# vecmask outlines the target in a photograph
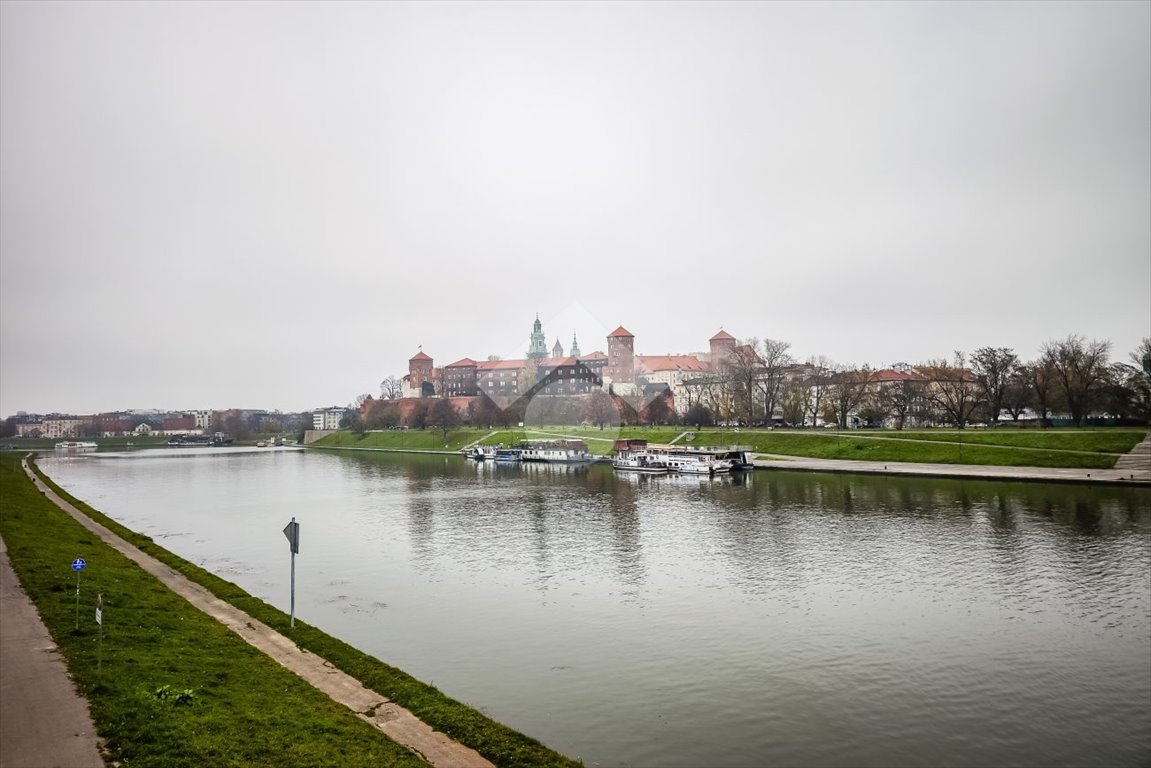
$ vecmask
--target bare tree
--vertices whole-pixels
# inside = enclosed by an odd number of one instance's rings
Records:
[[[1130,353],[1130,359],[1135,369],[1140,370],[1147,379],[1151,381],[1151,337],[1144,337],[1133,352]]]
[[[1073,422],[1078,426],[1084,426],[1097,393],[1102,387],[1108,376],[1108,360],[1111,346],[1109,341],[1087,340],[1078,335],[1072,334],[1065,339],[1046,343],[1043,349],[1043,355],[1050,358],[1055,371],[1056,379],[1062,391]]]
[[[440,398],[435,400],[428,412],[426,419],[426,425],[440,430],[446,439],[449,431],[459,426],[461,422],[461,416],[448,398]]]
[[[908,374],[904,379],[884,384],[881,388],[879,398],[886,407],[887,411],[895,418],[895,429],[901,430],[911,421],[922,418],[926,407],[925,382],[916,375]]]
[[[1013,421],[1017,422],[1022,413],[1030,406],[1034,399],[1034,393],[1026,365],[1017,365],[1009,378],[1003,391],[1002,406],[1011,416]]]
[[[875,374],[866,365],[861,368],[846,366],[838,366],[831,375],[827,395],[835,413],[835,421],[842,428],[846,428],[850,417],[863,401],[868,391],[868,387],[874,379]]]
[[[1005,392],[1019,363],[1018,357],[1011,349],[984,347],[975,351],[971,357],[971,368],[983,393],[984,400],[987,405],[990,423],[995,424],[1004,405]]]
[[[613,398],[601,389],[596,389],[584,401],[584,418],[602,430],[606,424],[618,425],[620,420]]]
[[[734,348],[722,365],[722,371],[727,381],[738,415],[747,425],[755,422],[757,384],[764,366],[757,353],[758,339],[751,338]]]
[[[807,382],[809,391],[808,400],[808,407],[812,417],[812,426],[816,426],[830,386],[835,365],[831,360],[822,355],[809,360],[812,370]]]
[[[1045,353],[1040,355],[1039,359],[1025,366],[1025,378],[1031,397],[1031,401],[1039,417],[1040,425],[1045,428],[1051,425],[1049,417],[1052,410],[1057,396],[1056,389],[1056,374],[1053,358]]]
[[[770,424],[775,415],[788,368],[794,361],[789,353],[790,343],[767,338],[760,343],[758,353],[760,360],[760,374],[756,382],[763,399],[765,424]]]
[[[391,400],[398,399],[402,396],[403,390],[403,383],[401,377],[392,376],[388,376],[380,382],[380,398],[386,400]]]
[[[969,421],[981,404],[978,385],[973,373],[966,368],[965,354],[957,351],[952,361],[943,359],[931,361],[918,370],[929,379],[928,392],[929,400],[938,410],[944,420],[955,425],[961,430]]]
[[[789,378],[784,384],[780,396],[780,409],[783,420],[788,424],[802,426],[807,412],[810,406],[810,387],[806,377]]]

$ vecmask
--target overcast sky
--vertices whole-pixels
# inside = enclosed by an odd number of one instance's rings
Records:
[[[0,413],[245,407],[296,410],[347,402],[405,368],[420,344],[441,365],[462,357],[523,356],[537,311],[551,344],[578,332],[583,353],[605,348],[603,336],[622,323],[647,354],[702,351],[715,331],[789,341],[797,358],[820,354],[840,363],[916,362],[982,346],[1008,346],[1030,360],[1044,341],[1074,333],[1110,341],[1122,361],[1151,327],[1151,3],[411,3],[2,2],[0,17]]]

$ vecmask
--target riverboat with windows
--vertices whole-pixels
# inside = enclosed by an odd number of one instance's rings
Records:
[[[465,452],[466,458],[478,461],[489,461],[494,460],[498,449],[494,446],[473,446]]]
[[[583,464],[590,463],[593,459],[584,441],[576,439],[561,439],[557,440],[530,440],[519,443],[522,450],[522,460],[526,462],[541,462]]]
[[[93,451],[97,450],[98,446],[95,442],[64,441],[55,444],[55,450],[62,451]]]
[[[493,457],[494,463],[503,464],[520,463],[522,460],[522,455],[523,451],[519,448],[498,448]]]
[[[644,463],[655,464],[662,463],[670,473],[676,473],[711,476],[727,474],[735,470],[751,468],[750,451],[742,447],[695,447],[671,445],[649,445],[645,439],[616,440],[614,447],[617,469],[628,470],[634,469],[638,456],[644,456]]]
[[[648,474],[666,474],[670,471],[668,465],[661,459],[650,454],[646,449],[646,441],[616,440],[613,446],[614,457],[612,463],[614,470]]]

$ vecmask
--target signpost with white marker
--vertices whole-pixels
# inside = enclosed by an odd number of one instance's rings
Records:
[[[95,616],[96,622],[99,626],[98,659],[98,675],[100,674],[102,665],[102,633],[103,619],[102,612],[103,606],[102,593],[99,593],[97,597]]]
[[[299,551],[299,525],[293,516],[291,521],[283,531],[290,544],[291,558],[291,603],[290,626],[294,627],[295,584],[295,556]]]
[[[80,573],[86,566],[85,560],[81,558],[76,558],[72,563],[72,568],[76,574],[76,588],[75,592],[76,604],[76,629],[79,630],[79,607],[80,585]]]

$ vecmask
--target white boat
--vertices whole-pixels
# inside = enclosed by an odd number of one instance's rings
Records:
[[[533,440],[525,441],[520,444],[522,451],[522,461],[529,462],[573,463],[579,464],[592,462],[593,458],[587,449],[587,445],[582,440],[568,439],[559,440]]]
[[[669,473],[669,468],[665,462],[649,454],[642,452],[635,452],[629,455],[616,457],[612,463],[614,469],[618,471],[626,471],[647,474],[665,474]]]
[[[501,464],[518,463],[522,461],[522,451],[518,448],[498,448],[493,458],[493,462]]]
[[[622,470],[642,471],[643,466],[663,466],[667,472],[706,476],[711,476],[730,473],[736,465],[730,451],[723,449],[703,449],[675,446],[649,446],[646,440],[638,439],[622,439],[616,441],[613,447],[616,459],[613,465]]]
[[[466,458],[478,461],[494,460],[496,458],[497,448],[493,446],[474,446],[466,452]]]
[[[95,451],[99,447],[95,442],[90,442],[64,441],[56,444],[54,449],[64,451]]]

